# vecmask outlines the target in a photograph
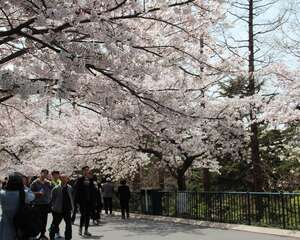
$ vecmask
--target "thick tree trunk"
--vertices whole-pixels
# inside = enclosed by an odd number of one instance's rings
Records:
[[[178,174],[177,179],[178,190],[181,191],[185,191],[186,189],[186,182],[185,175],[183,174]]]
[[[251,141],[250,145],[251,149],[251,158],[253,169],[253,175],[254,191],[259,192],[263,191],[264,180],[263,173],[262,165],[259,152],[258,124],[255,122],[256,118],[256,113],[255,106],[253,103],[250,110],[250,119],[252,122],[250,127],[251,133]],[[249,63],[249,67],[248,71],[249,75],[249,95],[252,96],[256,94],[256,88],[254,72],[255,72],[255,61],[254,38],[254,24],[253,26],[254,18],[254,0],[249,0],[249,60],[248,58]],[[259,222],[263,216],[263,205],[262,198],[256,196],[255,201],[256,217],[256,221]]]
[[[259,149],[258,131],[258,127],[256,123],[253,123],[251,126],[251,134],[252,132],[251,141],[251,157],[253,169],[253,184],[254,189],[252,189],[256,192],[260,192],[263,191],[264,183],[264,176],[262,167],[262,163],[260,158]]]
[[[251,151],[251,158],[253,169],[253,173],[254,191],[259,192],[263,190],[263,174],[261,161],[259,153],[258,125],[257,123],[252,123],[250,128],[251,132],[251,145],[250,143]],[[254,27],[253,23],[254,13],[254,4],[253,0],[249,0],[249,29],[248,28],[249,36],[248,42],[249,56],[248,60],[249,66],[248,70],[249,78],[249,96],[255,95],[256,91],[256,87],[254,74],[255,70],[255,59],[254,54],[255,56],[254,43]],[[255,106],[252,105],[250,112],[250,120],[252,121],[256,119]]]
[[[205,218],[208,220],[210,220],[212,215],[212,202],[211,195],[208,193],[207,193],[203,196],[205,196],[204,200],[206,207],[207,211],[205,211]],[[204,168],[203,171],[203,187],[205,192],[209,192],[211,190],[210,177],[210,173],[208,168]]]
[[[211,190],[210,173],[208,168],[204,168],[203,171],[203,187],[205,192],[209,192]]]
[[[142,185],[141,182],[142,177],[141,176],[142,172],[141,172],[142,170],[140,166],[138,166],[138,168],[133,180],[132,186],[134,191],[138,191],[141,190]]]
[[[165,173],[164,168],[160,167],[159,170],[159,184],[161,190],[162,188],[162,191],[165,187],[164,183],[165,177]]]

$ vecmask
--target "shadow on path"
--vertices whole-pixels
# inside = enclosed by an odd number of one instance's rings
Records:
[[[103,222],[103,227],[98,230],[105,236],[117,235],[121,237],[118,239],[133,239],[146,240],[150,239],[179,240],[296,240],[298,239],[292,238],[261,234],[239,231],[218,229],[185,224],[177,223],[163,222],[147,220],[134,219],[122,220],[118,217],[104,217]]]
[[[105,224],[109,224],[115,231],[127,231],[141,236],[146,234],[148,235],[152,235],[167,236],[171,234],[182,233],[193,234],[197,234],[197,235],[201,234],[201,229],[208,229],[204,227],[182,224],[170,223],[162,222],[158,222],[146,220],[137,220],[133,219],[125,220],[121,220],[116,217],[112,217],[105,220]]]
[[[144,220],[136,219],[122,220],[117,216],[103,216],[100,225],[91,225],[89,230],[94,235],[91,237],[83,237],[78,235],[78,227],[79,218],[76,219],[76,223],[73,227],[73,240],[91,239],[108,240],[296,240],[298,239],[277,236],[230,230],[226,230],[204,227],[185,224],[177,223],[153,221],[151,220]],[[63,231],[63,224],[61,227],[61,234]]]

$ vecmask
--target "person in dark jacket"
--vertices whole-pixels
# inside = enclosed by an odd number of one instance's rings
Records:
[[[51,172],[51,184],[52,188],[54,188],[58,185],[61,185],[60,174],[60,172],[56,170],[55,170]],[[59,227],[58,229],[57,227],[57,232],[55,234],[55,238],[63,238],[60,235]],[[54,214],[56,214],[52,212],[53,218],[54,220]]]
[[[50,230],[50,239],[53,240],[57,238],[55,236],[58,231],[61,222],[63,218],[65,222],[65,240],[71,240],[72,238],[72,229],[71,214],[74,207],[73,199],[72,194],[72,187],[68,184],[69,178],[66,176],[62,176],[60,177],[61,183],[60,185],[56,185],[52,190],[51,195],[51,208],[53,216],[53,221]]]
[[[92,217],[93,222],[95,225],[99,225],[101,217],[102,204],[101,187],[101,186],[98,182],[97,176],[94,175],[93,178],[93,180],[95,188],[94,187],[95,193],[95,206],[93,206],[93,212],[91,217]]]
[[[76,215],[78,211],[78,204],[75,200],[76,192],[76,187],[77,181],[76,179],[72,179],[69,184],[72,186],[72,193],[74,204],[74,208],[71,219],[73,224],[74,224],[76,219]]]
[[[121,180],[120,184],[122,185],[118,187],[118,196],[120,201],[120,205],[122,214],[122,219],[125,219],[125,211],[126,213],[127,220],[129,217],[129,201],[131,197],[130,189],[129,188],[126,184],[126,180]]]
[[[75,186],[75,203],[79,204],[81,216],[80,220],[79,235],[82,235],[82,231],[83,227],[85,227],[84,236],[86,237],[90,237],[91,235],[88,231],[90,219],[92,214],[93,206],[95,206],[95,200],[96,202],[95,195],[95,188],[93,180],[88,166],[86,166],[82,168],[83,174],[83,176],[79,178],[78,179]]]

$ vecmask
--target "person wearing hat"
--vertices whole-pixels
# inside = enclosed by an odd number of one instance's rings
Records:
[[[112,200],[114,191],[114,187],[112,181],[111,183],[111,178],[108,177],[103,185],[102,190],[102,194],[104,202],[104,206],[105,212],[107,215],[109,210],[110,216],[112,213]]]

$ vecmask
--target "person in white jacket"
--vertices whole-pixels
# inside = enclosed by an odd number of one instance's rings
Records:
[[[105,213],[108,214],[108,210],[111,215],[112,213],[112,200],[114,192],[114,187],[113,183],[112,183],[110,178],[107,178],[105,183],[103,184],[102,191],[103,201],[104,199],[104,205]]]

